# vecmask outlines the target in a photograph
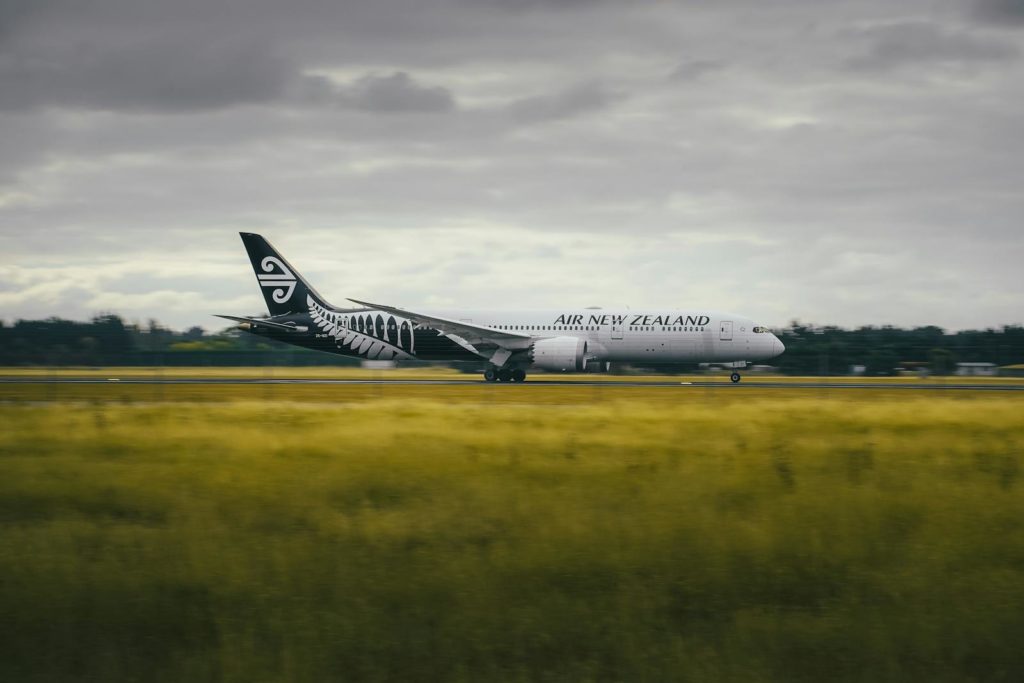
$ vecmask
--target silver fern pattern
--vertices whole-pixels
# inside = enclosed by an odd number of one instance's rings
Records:
[[[335,339],[338,348],[349,354],[376,360],[411,360],[415,357],[395,344],[400,340],[396,325],[386,325],[380,315],[367,313],[363,314],[341,315],[328,310],[317,302],[311,296],[307,296],[307,303],[310,316],[320,330]],[[409,341],[410,351],[413,337],[411,326],[404,322],[402,327],[408,329],[407,337]],[[388,337],[393,334],[394,340]]]

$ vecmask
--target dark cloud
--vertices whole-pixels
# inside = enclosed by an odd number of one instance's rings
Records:
[[[373,112],[434,112],[453,110],[455,103],[452,94],[444,88],[424,86],[418,83],[405,72],[396,72],[388,76],[368,75],[359,79],[349,87],[341,91],[341,101],[358,109]]]
[[[300,0],[288,5],[262,0],[241,4],[223,0],[177,0],[173,3],[127,0],[94,0],[86,3],[69,0],[0,0],[0,110],[24,110],[43,107],[107,110],[184,112],[279,101],[291,92],[314,89],[302,75],[311,62],[331,66],[381,63],[370,56],[380,39],[392,32],[394,42],[404,38],[411,0],[379,0],[376,12],[359,3]],[[354,85],[346,95],[350,106],[375,111],[438,110],[449,105],[447,93],[419,86],[400,74],[370,77]]]
[[[984,20],[999,23],[1024,24],[1024,0],[973,0],[975,15]]]
[[[691,81],[696,80],[709,73],[725,68],[725,64],[719,61],[698,59],[696,60],[687,60],[682,62],[673,69],[669,77],[673,80],[682,81]]]
[[[18,26],[25,18],[29,16],[33,8],[33,4],[32,0],[0,0],[0,40],[15,31]]]
[[[917,21],[878,25],[852,32],[855,38],[866,44],[866,50],[848,62],[849,66],[857,69],[882,70],[917,64],[998,62],[1017,59],[1021,51],[1014,45],[993,37],[973,35],[964,31],[951,31],[930,23]]]
[[[171,40],[139,37],[113,46],[86,43],[62,45],[53,50],[0,54],[0,109],[19,110],[48,106],[110,110],[193,110],[269,101],[279,98],[288,82],[291,66],[254,38],[235,40],[229,38],[210,40],[203,36],[180,35]]]
[[[521,123],[534,123],[562,119],[605,108],[621,97],[618,93],[613,92],[601,84],[591,82],[578,84],[552,94],[533,96],[517,100],[507,105],[503,110],[514,120]]]
[[[577,9],[583,7],[607,4],[613,0],[459,0],[467,5],[490,6],[507,11],[534,9],[541,8],[545,9],[564,10]]]
[[[54,129],[52,123],[30,113],[15,114],[6,112],[0,119],[0,132],[3,136],[3,151],[0,155],[0,190],[4,185],[15,182],[21,169],[33,167],[44,155],[43,143],[59,144],[59,134]]]
[[[56,44],[50,41],[0,53],[0,110],[21,111],[43,107],[104,110],[189,112],[250,104],[280,103],[291,97],[304,103],[331,105],[377,113],[430,112],[448,111],[456,107],[453,95],[445,88],[422,85],[407,73],[399,70],[387,75],[369,74],[342,86],[324,77],[303,75],[298,64],[282,55],[273,40],[241,31],[238,36],[212,36],[209,31],[152,36],[121,36],[111,43],[94,40]]]
[[[339,85],[329,78],[317,75],[304,77],[300,80],[295,94],[298,101],[307,103],[345,108],[374,113],[424,113],[453,111],[456,106],[455,98],[450,91],[442,87],[422,85],[407,73],[398,71],[389,75],[371,74],[363,76],[351,83]]]
[[[35,21],[52,17],[62,11],[68,0],[0,0],[0,47],[12,36],[16,36],[22,33]]]

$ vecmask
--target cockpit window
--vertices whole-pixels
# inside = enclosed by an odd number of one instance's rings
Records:
[[[758,326],[754,326],[756,327],[753,327],[753,332],[758,334],[763,333],[769,333],[769,329],[765,327]]]

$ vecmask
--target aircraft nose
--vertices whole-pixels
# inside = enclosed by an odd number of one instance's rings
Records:
[[[772,335],[774,336],[773,347],[774,355],[778,356],[782,354],[785,350],[785,345],[777,338],[779,337]]]

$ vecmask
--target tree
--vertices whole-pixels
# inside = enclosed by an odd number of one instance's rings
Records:
[[[880,347],[871,351],[867,358],[866,367],[866,373],[871,376],[891,376],[896,374],[896,367],[899,361],[898,357],[892,348],[886,347]]]
[[[929,366],[932,374],[939,375],[948,375],[954,366],[955,355],[949,349],[941,348],[933,348],[929,353]]]

